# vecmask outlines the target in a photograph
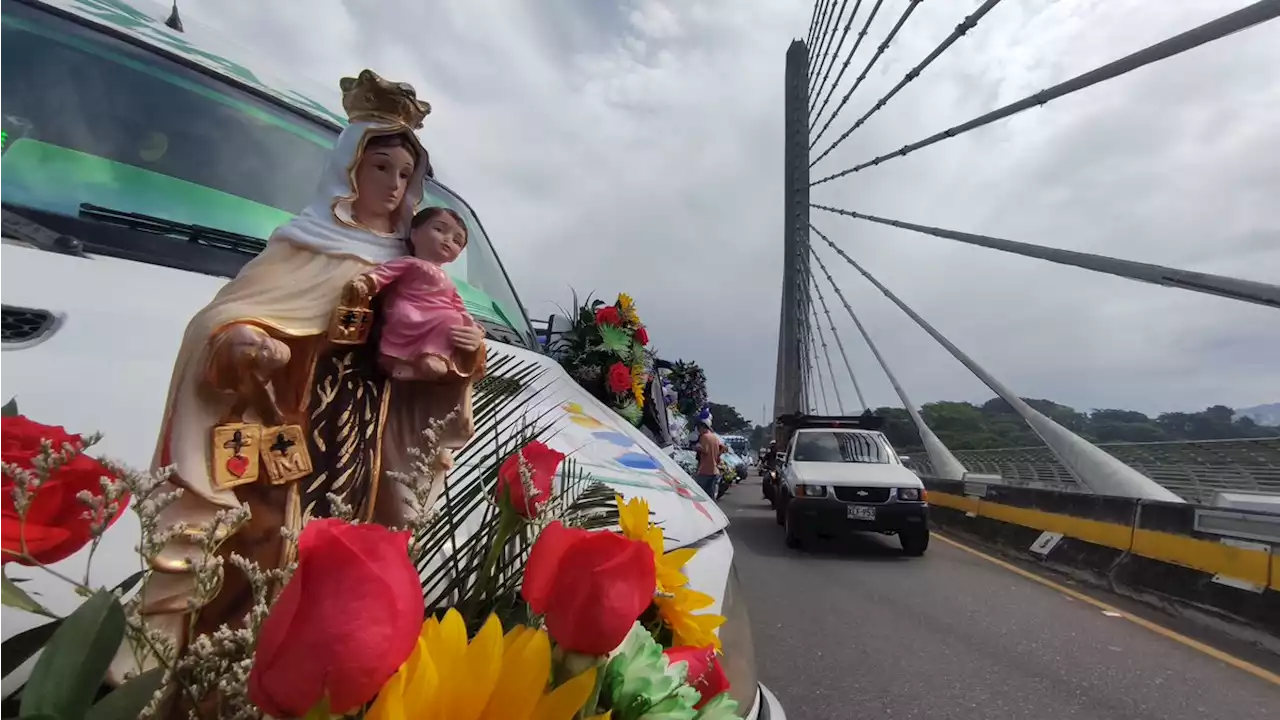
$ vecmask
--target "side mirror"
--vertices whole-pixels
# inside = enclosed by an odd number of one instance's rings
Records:
[[[547,319],[546,340],[545,346],[548,354],[556,356],[563,347],[563,338],[572,328],[572,320],[562,315],[554,314]]]

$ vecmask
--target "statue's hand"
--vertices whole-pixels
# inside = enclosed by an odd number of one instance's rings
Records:
[[[472,325],[467,326],[457,326],[452,328],[450,337],[455,348],[460,351],[465,352],[474,352],[479,349],[484,337],[483,329]]]
[[[284,343],[271,337],[258,327],[247,324],[237,324],[228,328],[226,338],[226,352],[231,363],[241,374],[254,376],[264,380],[288,364],[291,357],[290,348]]]
[[[360,274],[347,283],[347,295],[352,299],[361,303],[367,302],[376,293],[376,284],[372,278],[366,274]]]

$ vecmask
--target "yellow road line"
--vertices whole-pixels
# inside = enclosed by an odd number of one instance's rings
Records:
[[[1280,687],[1280,676],[1272,672],[1191,638],[1055,582],[980,551],[933,531],[932,536],[948,544],[1023,577],[1053,589],[1073,599],[1086,603],[1106,612],[1114,614],[1157,634],[1200,652]]]

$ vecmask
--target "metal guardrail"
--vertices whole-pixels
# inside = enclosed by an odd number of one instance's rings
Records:
[[[1280,494],[1280,437],[1262,438],[1143,443],[1113,443],[1097,445],[1108,453],[1190,502],[1209,504],[1218,490],[1259,492]],[[970,472],[998,474],[1010,485],[1074,492],[1087,492],[1056,459],[1046,446],[979,450],[958,450],[953,452]],[[932,469],[927,459],[922,456],[910,459],[909,465],[920,474],[931,475]]]

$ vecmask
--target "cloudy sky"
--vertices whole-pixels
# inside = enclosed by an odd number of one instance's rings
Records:
[[[712,396],[759,420],[773,393],[782,255],[783,80],[786,48],[807,31],[812,5],[801,0],[346,0],[264,4],[258,0],[181,0],[183,12],[302,69],[324,88],[364,67],[415,85],[435,108],[423,133],[442,180],[467,196],[483,218],[525,302],[536,318],[570,302],[570,291],[633,294],[663,356],[697,360],[707,370]],[[813,201],[909,221],[1263,281],[1280,279],[1280,58],[1280,22],[1272,22],[959,138],[816,188]],[[1022,395],[1055,399],[1079,408],[1126,407],[1152,412],[1280,401],[1280,314],[1272,310],[1061,267],[814,211],[814,223],[970,355]],[[911,142],[1248,4],[1242,0],[1008,0],[813,170],[816,179]],[[990,392],[829,250],[822,254],[915,402],[987,399]],[[923,3],[817,146],[824,149],[981,3]],[[827,301],[872,405],[899,403],[829,289]],[[835,107],[907,3],[886,0],[823,118]],[[846,373],[838,371],[847,404],[853,396]]]

